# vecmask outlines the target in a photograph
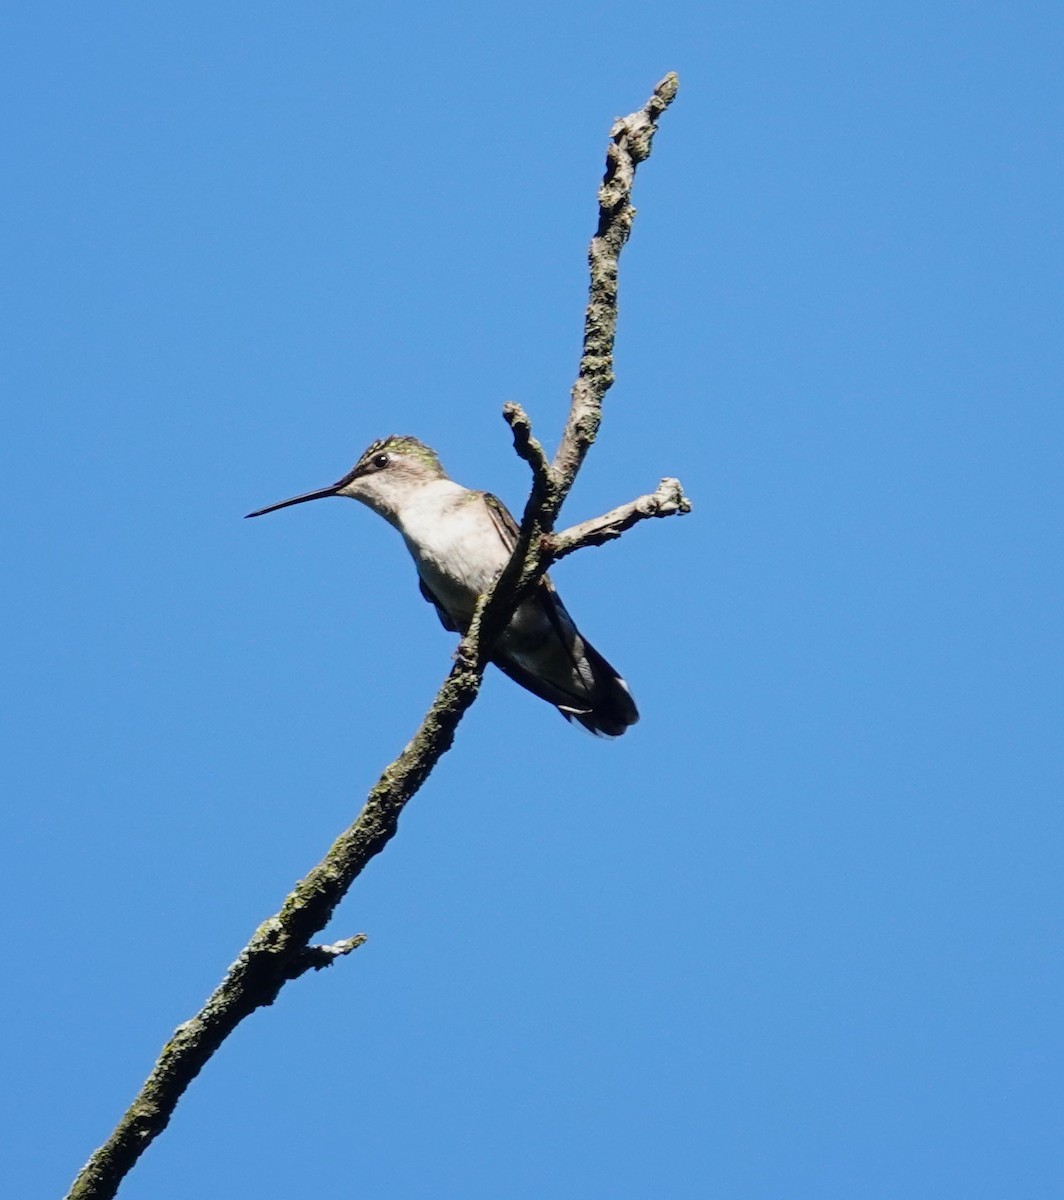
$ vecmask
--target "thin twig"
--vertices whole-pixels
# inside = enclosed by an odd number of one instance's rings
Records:
[[[513,434],[515,452],[528,463],[533,477],[533,488],[538,489],[541,498],[549,493],[553,481],[550,462],[542,446],[532,433],[530,419],[519,404],[508,401],[503,407],[503,415]]]
[[[316,945],[308,946],[301,956],[293,963],[289,978],[294,979],[310,970],[320,970],[332,965],[338,958],[348,954],[367,942],[367,935],[361,933],[329,945]]]
[[[693,508],[677,479],[667,478],[662,480],[655,492],[644,495],[626,504],[617,507],[603,515],[580,523],[552,536],[549,542],[549,555],[551,562],[555,562],[582,548],[602,545],[621,536],[624,532],[640,521],[648,518],[687,514]]]
[[[262,923],[200,1011],[175,1031],[141,1090],[105,1144],[92,1155],[73,1184],[66,1200],[109,1200],[152,1140],[165,1128],[182,1094],[227,1036],[255,1009],[272,1003],[285,983],[362,945],[363,934],[329,946],[310,946],[311,939],[324,927],[356,877],[395,834],[400,813],[451,744],[457,725],[477,695],[491,648],[527,585],[545,570],[551,556],[547,537],[600,422],[602,398],[612,379],[612,350],[616,321],[616,259],[628,235],[633,214],[629,198],[635,166],[647,157],[656,122],[676,93],[677,77],[668,75],[642,110],[615,123],[600,200],[599,226],[590,250],[591,278],[583,354],[569,418],[558,454],[550,467],[524,413],[515,406],[509,417],[519,451],[532,468],[534,481],[515,552],[490,593],[481,597],[446,680],[412,740],[379,778],[358,817],[286,899],[279,912]]]

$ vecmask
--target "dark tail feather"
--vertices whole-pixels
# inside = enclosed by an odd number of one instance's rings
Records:
[[[610,664],[588,643],[582,639],[583,645],[582,661],[573,663],[583,686],[580,692],[564,688],[528,671],[512,659],[498,655],[491,660],[511,679],[537,696],[554,705],[567,720],[578,723],[595,735],[609,737],[619,736],[639,719],[638,711],[625,682]]]
[[[620,736],[639,719],[638,710],[624,680],[602,655],[589,643],[584,641],[584,657],[590,669],[593,684],[589,690],[590,711],[567,713],[563,707],[559,709],[568,719],[574,720],[596,735],[610,737]]]

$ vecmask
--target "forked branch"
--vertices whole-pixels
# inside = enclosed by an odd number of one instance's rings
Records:
[[[506,411],[518,452],[532,468],[533,483],[515,552],[490,593],[482,597],[446,680],[412,740],[380,777],[357,818],[285,900],[279,912],[262,923],[200,1011],[176,1030],[140,1091],[105,1144],[93,1154],[75,1180],[66,1200],[103,1200],[112,1196],[150,1142],[165,1128],[181,1095],[225,1038],[255,1009],[271,1004],[287,982],[349,953],[366,939],[360,934],[331,945],[311,945],[311,939],[324,927],[356,877],[394,835],[400,813],[452,743],[457,725],[477,694],[493,642],[507,622],[521,594],[557,559],[584,545],[602,544],[646,516],[686,512],[689,508],[676,481],[664,481],[658,491],[552,537],[555,519],[600,424],[603,396],[612,382],[612,352],[616,327],[617,261],[635,216],[630,197],[636,166],[648,156],[657,122],[676,94],[678,79],[671,73],[659,84],[644,108],[614,123],[599,197],[599,222],[589,253],[591,277],[582,356],[568,419],[557,456],[549,463],[523,411],[512,405]]]

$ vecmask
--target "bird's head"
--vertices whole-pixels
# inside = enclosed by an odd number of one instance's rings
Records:
[[[328,487],[299,495],[250,513],[247,517],[256,517],[286,507],[318,499],[335,496],[347,497],[361,501],[393,523],[405,502],[427,483],[448,478],[436,454],[426,445],[414,437],[403,435],[392,435],[371,443],[348,473]]]

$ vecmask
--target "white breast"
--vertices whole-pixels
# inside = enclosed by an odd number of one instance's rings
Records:
[[[402,508],[400,530],[428,588],[461,625],[469,621],[478,596],[488,587],[509,556],[492,518],[480,496],[449,480],[439,480],[420,488],[416,497]]]

